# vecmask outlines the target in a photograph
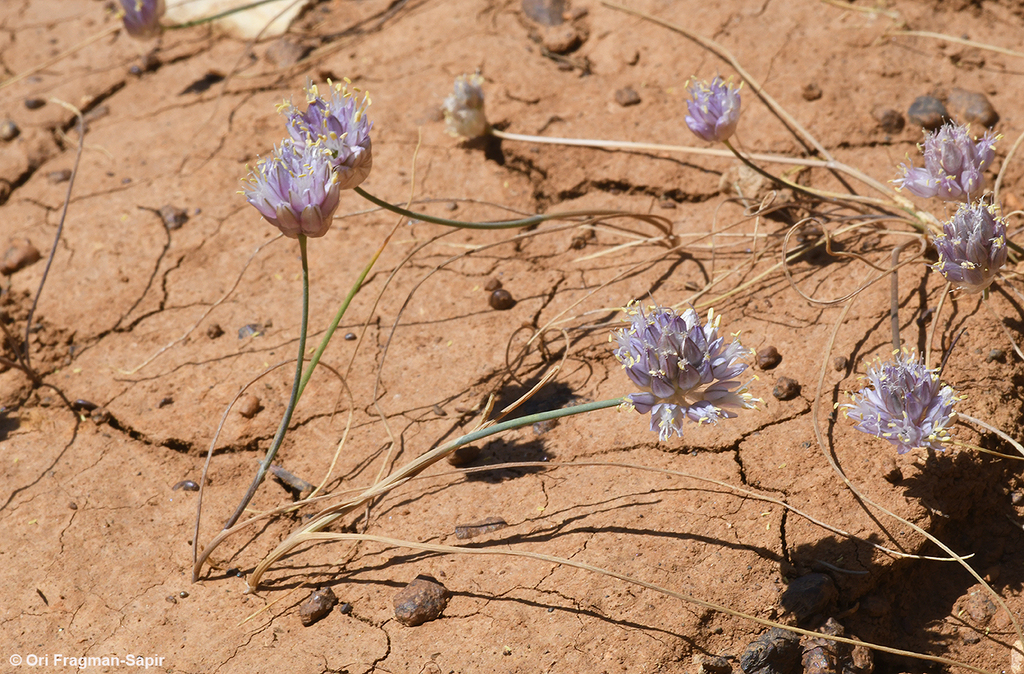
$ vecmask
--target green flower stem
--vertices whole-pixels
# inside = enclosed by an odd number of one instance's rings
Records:
[[[303,364],[308,324],[309,294],[309,282],[307,248],[307,237],[299,233],[298,240],[301,254],[302,274],[302,313],[297,362],[291,397],[273,441],[258,469],[256,476],[240,503],[223,528],[228,529],[234,525],[250,503],[277,453],[286,433],[300,394],[300,383],[303,373]]]
[[[461,447],[487,437],[542,421],[556,419],[621,405],[629,402],[627,398],[615,398],[558,409],[517,418],[476,430],[428,452],[410,462],[381,482],[373,486],[358,496],[330,508],[289,536],[256,567],[247,581],[251,591],[258,588],[261,577],[268,568],[302,542],[302,536],[321,530],[346,514],[395,488]]]
[[[657,218],[648,218],[642,214],[629,213],[619,210],[607,210],[609,209],[569,211],[535,215],[525,218],[513,220],[486,222],[474,222],[454,220],[432,216],[408,210],[385,201],[367,192],[360,187],[355,187],[353,191],[377,206],[408,218],[441,225],[465,229],[492,230],[508,229],[532,226],[549,220],[566,219],[577,217],[615,216],[630,215],[653,223]],[[665,233],[671,236],[670,230]],[[663,229],[666,227],[658,225]]]

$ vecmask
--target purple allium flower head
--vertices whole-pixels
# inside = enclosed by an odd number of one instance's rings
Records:
[[[938,263],[932,267],[941,273],[947,280],[968,293],[979,293],[986,289],[994,280],[999,270],[1007,261],[1006,223],[998,214],[994,205],[978,202],[973,204],[962,204],[952,218],[943,225],[944,234],[935,238],[934,243],[939,255]]]
[[[687,87],[692,99],[687,101],[688,114],[685,118],[686,124],[693,133],[707,141],[724,141],[731,137],[735,130],[739,120],[741,100],[738,87],[734,88],[720,77],[716,77],[709,85],[702,81],[694,81]]]
[[[661,440],[667,440],[674,432],[682,437],[682,425],[685,418],[698,423],[715,423],[721,418],[735,418],[736,413],[727,408],[753,408],[756,400],[736,378],[749,366],[739,359],[752,353],[735,340],[727,345],[718,332],[719,319],[709,310],[707,322],[703,326],[695,310],[689,308],[681,315],[671,309],[652,306],[646,314],[638,302],[633,302],[627,308],[632,323],[628,328],[617,331],[613,336],[619,344],[614,355],[623,365],[629,378],[642,391],[626,396],[630,403],[639,413],[651,412],[651,430],[658,432]]]
[[[372,123],[366,118],[366,109],[370,102],[368,95],[364,93],[360,101],[357,97],[358,91],[350,92],[346,84],[334,84],[329,82],[330,98],[321,97],[317,84],[309,83],[306,90],[308,106],[304,113],[289,102],[283,103],[279,110],[287,117],[286,124],[290,137],[298,148],[310,143],[319,143],[332,153],[332,162],[338,173],[340,189],[351,189],[361,184],[370,173],[372,166],[372,152],[370,134]]]
[[[896,447],[899,455],[918,447],[924,447],[940,451],[944,450],[943,443],[949,440],[948,427],[956,416],[951,406],[959,399],[952,388],[941,384],[936,371],[927,369],[919,357],[902,352],[895,352],[891,361],[879,361],[868,367],[866,376],[871,386],[852,395],[852,403],[844,404],[844,414],[857,421],[855,429],[886,439]]]
[[[165,11],[165,0],[120,0],[122,11],[122,18],[124,26],[130,36],[140,39],[148,39],[158,36],[162,30],[159,22]]]
[[[446,123],[446,131],[453,136],[471,139],[485,135],[488,127],[484,110],[484,96],[482,88],[485,79],[477,73],[472,75],[461,75],[456,78],[454,85],[453,93],[445,98],[442,108]]]
[[[333,152],[321,144],[313,142],[300,146],[286,140],[274,152],[272,156],[260,160],[247,179],[249,184],[243,191],[249,203],[253,205],[267,221],[279,228],[287,237],[296,238],[301,234],[311,237],[321,237],[328,231],[340,198],[340,184],[339,173],[333,165]]]
[[[939,129],[927,135],[923,145],[925,166],[920,169],[903,162],[900,166],[904,176],[894,181],[898,189],[905,188],[913,194],[923,198],[937,197],[946,201],[966,199],[979,192],[983,185],[983,171],[992,163],[994,156],[993,146],[999,138],[989,131],[976,142],[969,137],[969,126],[948,122]]]

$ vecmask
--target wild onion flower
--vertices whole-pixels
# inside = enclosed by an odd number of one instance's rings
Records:
[[[944,234],[935,238],[934,243],[939,255],[938,263],[932,267],[941,273],[947,280],[966,292],[974,294],[984,291],[994,280],[999,270],[1007,261],[1006,223],[998,214],[995,206],[980,202],[973,204],[962,204],[952,218],[943,225]]]
[[[892,361],[878,362],[868,367],[866,376],[871,386],[851,395],[853,402],[843,405],[845,415],[857,421],[855,429],[885,439],[896,446],[898,454],[904,454],[914,448],[921,447],[943,451],[943,445],[950,437],[947,428],[954,420],[953,404],[960,399],[951,387],[941,385],[937,371],[927,369],[919,357],[903,352],[894,352]]]
[[[688,114],[685,118],[686,124],[693,133],[705,140],[711,142],[728,140],[733,134],[739,121],[741,99],[738,87],[734,88],[720,77],[716,77],[709,85],[702,81],[693,81],[687,89],[693,99],[687,101]]]
[[[966,199],[979,192],[983,185],[983,171],[992,163],[994,156],[993,146],[999,137],[987,132],[979,141],[974,141],[969,137],[969,125],[958,125],[948,122],[939,129],[927,135],[922,148],[924,155],[925,166],[921,169],[905,163],[899,165],[904,175],[894,181],[898,189],[905,188],[913,194],[923,198],[937,197],[946,201]]]
[[[279,228],[287,237],[296,238],[301,234],[310,237],[322,237],[328,230],[339,201],[341,187],[339,173],[333,164],[333,151],[316,142],[308,143],[301,147],[287,140],[268,157],[261,160],[247,178],[248,185],[243,191],[249,203],[253,205],[267,221]]]
[[[120,0],[123,25],[130,36],[140,39],[148,39],[158,36],[162,30],[159,22],[165,11],[165,0]]]
[[[472,75],[461,75],[456,78],[454,85],[453,93],[446,97],[442,107],[446,123],[447,132],[452,136],[472,139],[485,135],[488,129],[488,125],[484,111],[484,96],[482,88],[485,79],[477,73]]]
[[[355,92],[350,92],[346,84],[334,84],[329,82],[330,98],[321,97],[318,86],[310,82],[306,89],[308,106],[305,112],[301,111],[289,102],[282,104],[279,109],[287,118],[286,125],[290,136],[296,147],[301,148],[310,143],[318,143],[331,152],[333,165],[337,171],[340,189],[351,189],[361,184],[370,173],[372,166],[372,152],[370,134],[372,123],[366,118],[366,108],[371,103],[366,93],[359,101]]]
[[[643,414],[651,412],[651,431],[658,431],[660,440],[665,441],[675,433],[682,437],[682,423],[686,418],[698,423],[713,423],[722,418],[735,418],[736,413],[727,408],[753,408],[756,400],[736,378],[749,366],[739,359],[752,353],[735,339],[727,345],[718,333],[719,319],[709,310],[707,322],[703,326],[695,310],[687,309],[681,316],[669,308],[651,306],[647,314],[637,301],[627,307],[632,325],[613,334],[618,343],[615,356],[623,365],[628,376],[641,391],[626,396],[634,409]]]

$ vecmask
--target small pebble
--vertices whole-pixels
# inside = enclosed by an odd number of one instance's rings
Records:
[[[581,35],[572,24],[563,24],[558,26],[550,27],[543,29],[542,34],[542,44],[547,51],[553,54],[566,54],[572,52],[580,46],[583,40]]]
[[[559,425],[559,419],[551,419],[543,421],[536,422],[531,426],[535,435],[541,435],[550,431]]]
[[[353,341],[357,339],[357,335],[353,332],[349,332],[344,335],[344,340],[349,341]]]
[[[4,120],[0,125],[0,140],[8,142],[16,138],[20,133],[20,129],[14,121],[10,120]]]
[[[177,598],[173,595],[167,595],[169,596],[165,597],[165,601],[172,604],[177,604],[178,602]]]
[[[907,120],[913,125],[930,131],[939,128],[949,117],[947,110],[941,101],[931,96],[918,96],[908,110]]]
[[[29,241],[23,241],[12,244],[5,253],[2,262],[0,262],[0,275],[9,276],[24,268],[33,264],[41,259],[41,254]]]
[[[789,613],[795,615],[799,623],[808,618],[823,611],[838,598],[838,592],[831,577],[821,573],[811,573],[791,581],[779,598],[779,604],[784,613]]]
[[[189,217],[186,210],[170,205],[165,205],[160,210],[160,214],[164,222],[166,228],[170,231],[179,229],[188,221]]]
[[[800,384],[793,379],[788,377],[780,377],[773,389],[773,395],[778,399],[784,401],[793,399],[799,395],[801,389]]]
[[[740,664],[742,671],[746,674],[794,674],[800,666],[801,650],[798,635],[780,628],[771,628],[747,646],[740,658]]]
[[[484,290],[491,292],[502,288],[502,284],[500,280],[492,277],[493,278],[488,279],[484,286]]]
[[[497,290],[493,291],[489,299],[489,303],[492,308],[499,311],[502,311],[510,309],[515,306],[516,302],[512,296],[507,290],[498,288]]]
[[[969,592],[966,607],[967,612],[975,623],[981,626],[986,625],[996,613],[998,609],[985,590],[979,586],[975,586]]]
[[[72,510],[76,510],[79,508],[78,507],[77,503],[73,502],[69,502],[68,504],[68,508]]]
[[[461,540],[473,538],[482,535],[508,527],[507,521],[500,517],[488,517],[481,521],[455,526],[455,532],[456,538]]]
[[[217,323],[213,323],[208,326],[206,330],[206,336],[210,339],[216,339],[220,337],[224,334],[223,328]]]
[[[99,405],[93,402],[83,399],[76,399],[72,404],[72,408],[78,411],[92,411],[99,407]]]
[[[347,603],[343,603],[339,609],[339,612],[343,615],[348,615],[352,613],[353,608],[351,603],[345,602]]]
[[[25,107],[30,110],[35,110],[43,107],[46,103],[45,99],[35,98],[29,98],[24,101]]]
[[[698,674],[731,674],[732,670],[732,666],[726,658],[719,656],[702,655],[695,656],[695,661],[698,666]]]
[[[763,370],[769,370],[778,366],[782,359],[782,356],[774,346],[768,346],[758,351],[756,355],[758,366]]]
[[[564,0],[522,0],[522,9],[527,16],[534,21],[543,25],[554,26],[561,24],[564,20],[565,4]]]
[[[255,417],[263,408],[260,400],[256,395],[245,393],[238,399],[236,408],[241,416],[247,419]]]
[[[176,491],[180,489],[186,491],[191,491],[195,492],[200,490],[200,486],[194,481],[190,480],[184,480],[177,483],[172,487],[172,491]]]
[[[454,467],[463,467],[473,462],[481,454],[481,447],[474,445],[468,445],[459,448],[447,456],[447,462]]]
[[[1014,490],[1010,495],[1011,499],[1011,503],[1015,506],[1020,506],[1024,501],[1024,492],[1018,490]]]
[[[832,363],[834,370],[839,371],[845,371],[848,366],[848,361],[847,357],[843,356],[835,356]]]
[[[881,107],[883,108],[876,108],[872,114],[879,126],[885,133],[893,135],[900,133],[905,128],[905,119],[901,113],[891,108]]]
[[[69,181],[73,172],[69,169],[64,169],[62,170],[55,171],[47,173],[47,178],[51,184],[57,184]]]
[[[97,425],[101,425],[107,423],[111,420],[111,414],[103,407],[98,407],[90,413],[90,419]]]
[[[181,598],[187,598],[190,594],[186,591],[180,591],[177,595]]]
[[[303,625],[307,627],[312,625],[327,615],[338,602],[337,598],[330,587],[318,589],[311,593],[307,599],[300,605],[299,611],[300,619]]]
[[[308,54],[311,50],[310,48],[296,43],[286,38],[280,38],[271,44],[267,49],[265,53],[265,59],[278,68],[287,68],[293,66]]]
[[[627,86],[616,91],[614,95],[616,102],[623,107],[627,107],[639,104],[641,101],[639,94],[632,88]]]
[[[822,96],[822,91],[820,87],[817,83],[809,83],[803,87],[801,94],[804,99],[808,101],[814,101],[820,99]]]
[[[174,401],[172,397],[168,396],[163,398],[158,402],[157,407],[158,409],[172,405]]]
[[[445,587],[434,578],[424,575],[419,575],[403,589],[396,594],[393,601],[395,617],[401,623],[410,627],[417,626],[440,617],[447,605],[451,594]]]
[[[451,212],[457,211],[459,206],[457,202],[453,201],[450,201],[446,206],[447,210]]]
[[[1006,353],[1003,349],[997,348],[992,348],[989,352],[986,358],[986,362],[991,362],[996,361],[1001,362],[1005,362]]]
[[[261,335],[263,332],[263,326],[256,323],[252,323],[244,326],[238,330],[238,339],[244,339],[248,337],[253,337]]]
[[[953,88],[947,99],[947,106],[952,116],[962,123],[991,128],[999,121],[1000,117],[986,96],[981,93],[973,92],[958,88]]]

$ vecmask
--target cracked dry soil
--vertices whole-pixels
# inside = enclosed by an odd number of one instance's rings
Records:
[[[218,420],[239,389],[264,369],[295,356],[300,285],[298,252],[236,194],[239,179],[285,132],[273,105],[300,94],[305,81],[347,78],[372,92],[374,167],[365,188],[395,203],[413,197],[426,212],[477,220],[559,209],[614,208],[667,217],[684,246],[669,251],[650,224],[611,218],[590,231],[565,222],[522,233],[443,231],[421,222],[403,224],[348,314],[324,361],[347,376],[348,391],[325,369],[313,377],[278,460],[311,483],[323,478],[351,413],[351,427],[328,486],[333,492],[360,485],[473,426],[488,393],[510,403],[565,357],[560,372],[528,402],[526,412],[629,392],[606,341],[615,309],[634,297],[693,304],[738,289],[714,306],[748,347],[777,347],[782,362],[752,384],[759,410],[660,444],[637,414],[608,410],[487,442],[473,465],[529,460],[629,463],[695,474],[769,495],[858,538],[844,538],[778,505],[683,477],[612,466],[503,469],[464,475],[441,463],[343,524],[348,529],[431,543],[457,544],[454,527],[498,516],[511,525],[467,543],[549,553],[608,568],[762,618],[780,618],[779,596],[790,580],[814,571],[832,576],[839,596],[826,611],[862,640],[944,656],[996,671],[1008,668],[1012,630],[1005,612],[974,611],[974,580],[956,564],[895,558],[864,541],[912,553],[942,554],[913,531],[858,501],[833,471],[814,437],[814,414],[824,427],[830,453],[865,495],[938,536],[985,575],[1017,616],[1024,577],[1018,464],[963,450],[902,455],[829,415],[872,358],[888,354],[888,284],[875,284],[859,297],[830,350],[825,348],[840,309],[803,301],[777,268],[782,238],[799,208],[752,220],[718,187],[730,160],[653,152],[607,151],[501,142],[463,145],[445,135],[438,109],[456,74],[482,70],[490,122],[510,132],[695,145],[683,125],[686,79],[733,73],[729,66],[677,33],[590,0],[574,0],[568,10],[582,43],[567,55],[552,54],[517,0],[330,0],[313,4],[283,38],[312,51],[294,65],[280,65],[273,38],[252,44],[198,26],[140,44],[115,31],[0,92],[0,117],[16,122],[21,135],[0,146],[0,243],[29,241],[46,256],[56,230],[78,138],[74,116],[54,101],[29,110],[25,99],[62,99],[83,109],[88,128],[67,219],[31,337],[32,359],[48,387],[34,387],[18,369],[0,372],[0,632],[5,672],[10,654],[159,655],[166,672],[696,672],[695,656],[724,654],[738,673],[738,655],[764,628],[608,578],[530,560],[424,554],[374,545],[328,544],[304,547],[272,569],[258,595],[244,594],[244,574],[301,522],[301,511],[225,542],[198,584],[189,583],[196,493],[171,487],[198,479]],[[932,39],[884,34],[897,25],[1019,49],[1024,20],[1017,0],[950,2],[893,1],[881,14],[869,3],[746,0],[712,3],[637,0],[634,6],[721,42],[835,156],[885,182],[922,136],[913,125],[887,134],[872,115],[880,108],[906,109],[916,96],[956,87],[985,93],[1000,114],[997,168],[1024,126],[1024,59]],[[966,396],[961,409],[1019,438],[1024,370],[985,308],[968,297],[945,305],[934,357],[965,327],[942,376]],[[290,369],[283,366],[252,385],[253,415],[228,414],[207,485],[201,541],[209,541],[245,489],[285,407]],[[0,67],[6,80],[117,24],[97,0],[6,0],[0,7]],[[342,296],[396,220],[347,193],[331,233],[310,243],[312,338],[318,340]],[[920,349],[943,283],[919,265],[899,275],[903,340]],[[453,593],[443,618],[411,629],[393,620],[392,596],[419,573],[436,577]],[[821,255],[794,261],[794,281],[816,299],[842,296],[860,284],[867,267]],[[804,149],[748,89],[738,137],[747,150],[800,155]],[[21,331],[44,265],[38,262],[3,280],[3,321]],[[317,585],[330,585],[343,605],[309,628],[301,626],[297,606]],[[867,231],[843,242],[847,248],[883,261],[897,238]],[[1023,317],[1015,294],[995,292],[992,303],[1017,336]],[[251,507],[263,511],[294,498],[280,483],[268,479]],[[1002,182],[1008,205],[1024,199],[1024,170],[1016,159]],[[925,663],[876,653],[877,672],[930,671]],[[491,309],[485,285],[497,278],[517,301],[507,312]],[[959,426],[959,439],[1012,453],[999,439]],[[802,387],[796,398],[780,402],[770,392],[784,375]],[[51,387],[104,408],[70,412]],[[165,205],[186,210],[187,222],[169,230],[160,212]],[[838,189],[832,177],[814,169],[800,179]],[[637,95],[622,106],[614,94],[628,87]],[[514,357],[540,327],[551,328]],[[720,278],[709,296],[694,291]],[[986,359],[997,346],[1012,357]]]

